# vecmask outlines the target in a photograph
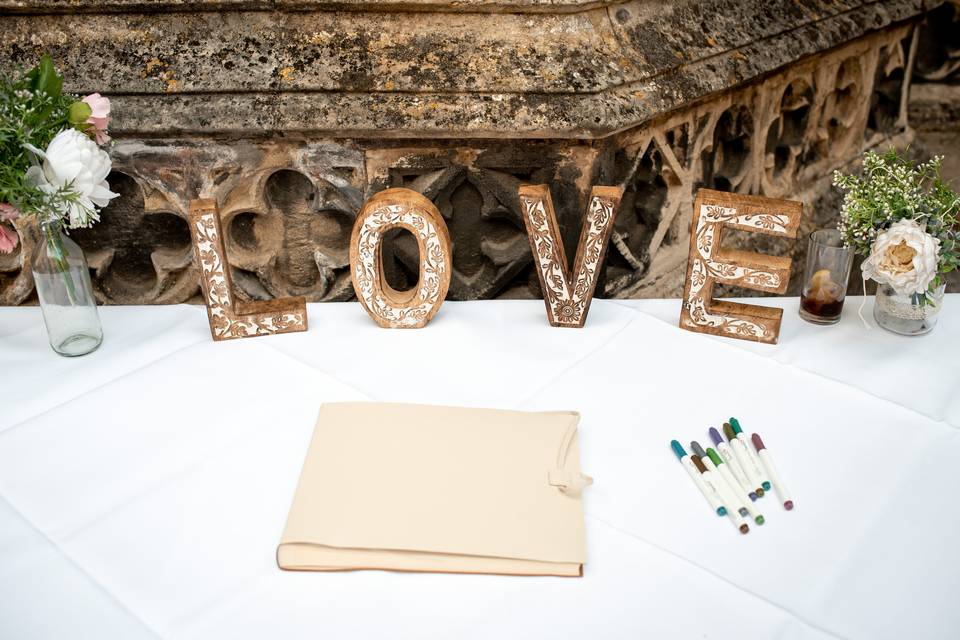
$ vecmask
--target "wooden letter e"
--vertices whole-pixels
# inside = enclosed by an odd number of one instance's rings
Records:
[[[781,309],[712,299],[715,282],[783,295],[786,290],[790,276],[791,258],[723,248],[721,244],[724,228],[732,228],[775,236],[795,238],[802,217],[802,202],[790,201],[701,189],[697,195],[692,216],[689,254],[679,327],[686,330],[765,343],[777,343],[782,315]]]

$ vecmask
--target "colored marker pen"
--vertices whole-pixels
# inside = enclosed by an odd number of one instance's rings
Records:
[[[759,470],[750,457],[744,442],[737,438],[735,433],[729,423],[724,423],[723,430],[728,440],[736,458],[747,477],[750,485],[758,497],[763,497],[764,492],[760,475]]]
[[[742,500],[739,496],[739,492],[734,491],[728,484],[725,478],[717,468],[714,462],[697,442],[693,441],[690,446],[695,453],[694,457],[699,457],[707,470],[711,476],[711,481],[713,482],[725,505],[730,509],[736,510],[741,516],[748,517],[749,513],[745,507]]]
[[[749,528],[743,520],[736,508],[725,493],[722,494],[718,484],[719,476],[712,473],[705,465],[703,460],[700,456],[693,454],[690,458],[694,465],[700,472],[706,486],[716,493],[725,506],[725,510],[737,528],[744,534],[748,532]]]
[[[720,434],[716,428],[710,427],[709,434],[715,445],[721,458],[728,467],[742,491],[748,496],[751,501],[757,501],[757,496],[750,484],[749,480],[740,465],[735,458],[733,452]]]
[[[777,493],[783,503],[784,508],[789,511],[793,509],[794,504],[780,478],[773,462],[771,454],[767,450],[759,435],[754,433],[751,438],[761,462],[763,463]]]
[[[748,443],[749,439],[746,434],[742,431],[740,424],[736,418],[730,417],[729,422],[738,439],[744,443],[744,447],[748,453],[755,466],[760,479],[762,488],[766,491],[771,490],[771,485],[766,477],[766,473],[757,454]]]
[[[677,440],[671,440],[671,447],[690,477],[701,492],[712,508],[718,515],[723,516],[727,514],[727,510],[722,504],[719,495],[714,494],[713,489],[707,487],[700,473],[689,456]]]
[[[710,460],[730,487],[731,491],[737,492],[738,490],[735,479],[727,466],[713,448],[708,448],[706,452]],[[764,524],[765,519],[756,509],[750,500],[748,495],[741,490],[737,496],[743,506],[741,514],[745,517],[749,516],[759,525]]]

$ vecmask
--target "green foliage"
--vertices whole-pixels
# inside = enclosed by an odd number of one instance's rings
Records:
[[[54,193],[45,193],[26,181],[26,170],[40,161],[26,148],[27,143],[43,151],[59,131],[71,126],[71,106],[79,102],[77,96],[62,92],[63,78],[57,72],[49,56],[44,56],[34,68],[24,73],[22,68],[9,75],[0,73],[0,202],[10,203],[26,215],[46,214],[52,211],[62,210],[65,204],[76,199],[76,195],[69,189],[60,189]],[[85,125],[78,123],[77,128],[84,131]],[[73,115],[80,116],[80,110],[75,110]]]
[[[942,275],[960,268],[960,198],[941,177],[942,157],[935,157],[930,161],[917,165],[891,149],[882,155],[869,151],[864,154],[862,176],[846,175],[835,171],[833,184],[846,191],[838,226],[846,245],[852,247],[858,254],[867,256],[877,235],[899,220],[912,219],[925,228],[928,233],[941,241],[938,258],[938,276],[931,284],[931,291],[942,283]]]

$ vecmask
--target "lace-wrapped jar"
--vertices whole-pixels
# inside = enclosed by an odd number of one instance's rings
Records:
[[[944,299],[945,285],[941,285],[932,293],[928,293],[926,297],[916,294],[900,295],[888,284],[878,284],[873,315],[878,325],[887,330],[901,335],[914,336],[928,333],[935,327]]]

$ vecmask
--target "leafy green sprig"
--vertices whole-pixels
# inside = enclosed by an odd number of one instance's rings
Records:
[[[27,144],[44,150],[56,135],[65,128],[74,127],[85,132],[90,128],[85,122],[91,113],[90,107],[76,96],[62,91],[63,79],[57,72],[50,57],[45,55],[34,68],[25,72],[20,67],[13,74],[0,72],[0,203],[10,203],[26,215],[44,215],[67,210],[69,205],[77,201],[77,194],[67,186],[48,194],[29,182],[26,176],[28,169],[40,161],[27,149]]]
[[[881,155],[869,150],[864,155],[862,176],[846,174],[836,171],[832,183],[846,192],[838,225],[846,246],[852,247],[857,254],[868,256],[877,235],[899,220],[908,219],[915,221],[940,242],[938,258],[938,273],[930,285],[931,292],[941,285],[945,274],[960,268],[960,197],[941,177],[942,156],[917,165],[893,149]]]

